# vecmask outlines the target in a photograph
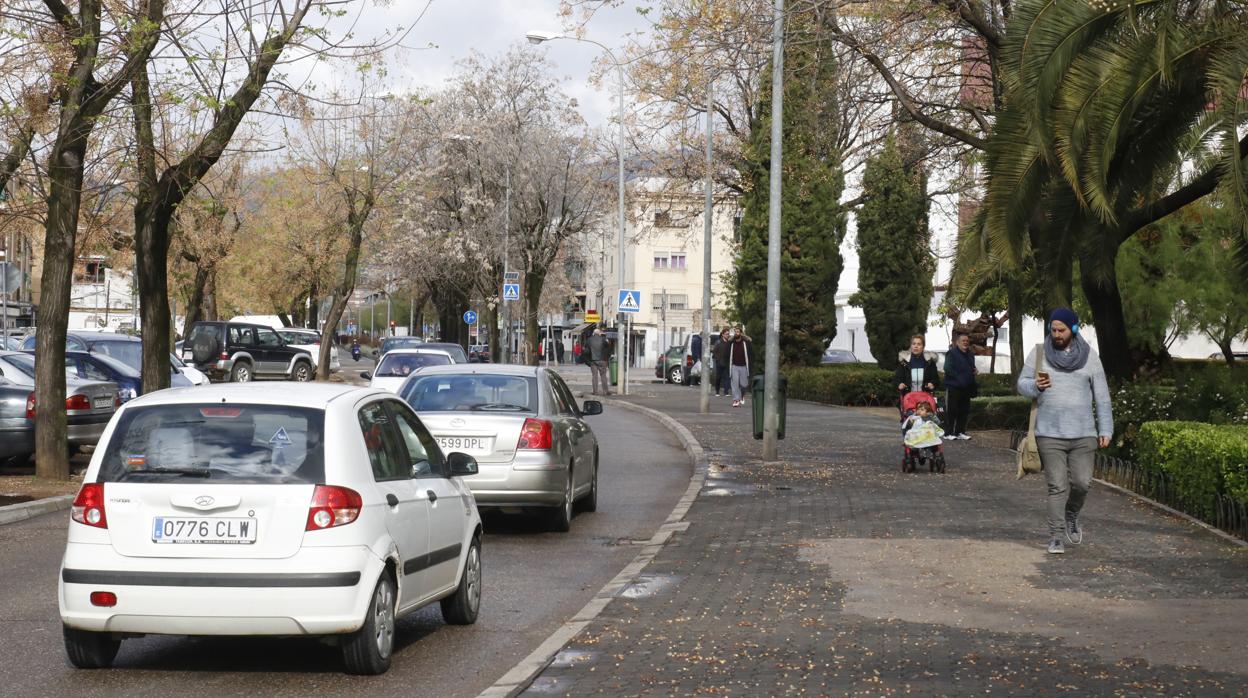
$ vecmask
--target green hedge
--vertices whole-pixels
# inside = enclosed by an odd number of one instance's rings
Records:
[[[972,399],[968,425],[969,430],[1026,430],[1028,423],[1032,401],[1028,398],[1017,396],[1002,396],[1000,397],[979,397]]]
[[[1170,475],[1180,497],[1192,513],[1207,518],[1213,515],[1215,495],[1224,494],[1248,504],[1248,427],[1217,425],[1195,422],[1147,422],[1140,427],[1136,445],[1138,462],[1143,466],[1158,469]]]
[[[1006,374],[982,374],[977,375],[978,397],[989,397],[1016,396],[1012,375]]]
[[[783,373],[788,379],[788,397],[827,404],[851,406],[878,406],[895,404],[898,391],[893,383],[893,373],[871,364],[841,364],[817,367],[789,367]]]

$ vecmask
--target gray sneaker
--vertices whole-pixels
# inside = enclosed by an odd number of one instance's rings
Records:
[[[1074,545],[1078,545],[1082,543],[1083,537],[1083,531],[1077,517],[1072,517],[1068,516],[1066,523],[1066,537],[1067,541]]]
[[[1065,551],[1062,541],[1058,538],[1054,538],[1048,543],[1048,554],[1063,554]]]

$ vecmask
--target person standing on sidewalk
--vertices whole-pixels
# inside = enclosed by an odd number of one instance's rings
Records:
[[[894,380],[898,385],[899,392],[898,407],[900,412],[902,399],[907,392],[925,391],[934,395],[939,381],[939,375],[934,358],[927,357],[925,353],[925,337],[919,333],[911,336],[909,352],[901,352],[898,365],[894,375]]]
[[[610,388],[608,365],[612,350],[600,327],[596,327],[588,342],[587,352],[592,376],[592,394],[597,395],[611,395]],[[599,383],[601,379],[602,391],[599,390]]]
[[[959,439],[966,440],[971,438],[966,432],[972,398],[977,394],[976,369],[973,354],[970,350],[970,338],[968,333],[961,332],[955,334],[954,343],[946,354],[944,364],[944,379],[947,390],[947,418],[950,428],[944,438],[948,440]]]
[[[717,396],[730,394],[729,376],[731,337],[729,328],[725,327],[721,330],[719,342],[712,347],[712,356],[715,368],[715,377],[714,388]]]
[[[1097,354],[1079,334],[1078,316],[1070,308],[1059,308],[1051,314],[1046,341],[1029,354],[1017,383],[1018,393],[1039,401],[1035,430],[1037,446],[1047,482],[1047,520],[1050,538],[1048,553],[1064,554],[1063,534],[1072,545],[1082,543],[1083,529],[1079,520],[1093,473],[1095,450],[1108,447],[1113,431],[1112,407],[1104,370]]]
[[[748,386],[749,376],[751,342],[739,325],[731,332],[729,353],[730,361],[730,375],[729,380],[732,387],[733,407],[739,407],[745,402],[744,393]]]

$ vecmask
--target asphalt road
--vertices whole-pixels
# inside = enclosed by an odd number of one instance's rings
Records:
[[[572,615],[637,554],[633,541],[648,540],[684,492],[692,467],[675,438],[660,425],[634,413],[611,408],[590,420],[602,446],[599,511],[576,516],[570,534],[544,533],[537,522],[515,513],[486,516],[483,545],[484,587],[480,618],[473,627],[445,626],[436,603],[400,622],[392,669],[381,678],[344,675],[338,650],[309,639],[195,638],[152,636],[124,641],[113,669],[98,671],[74,670],[65,661],[56,598],[56,580],[68,517],[66,511],[0,527],[0,639],[4,648],[0,669],[0,693],[25,696],[260,695],[349,695],[366,688],[404,694],[473,696],[494,682]]]

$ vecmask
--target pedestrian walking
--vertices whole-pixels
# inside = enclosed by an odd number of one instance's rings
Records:
[[[573,349],[574,363],[578,364],[582,363],[582,355],[583,349],[581,341],[579,339],[574,342]]]
[[[950,427],[944,438],[948,440],[958,439],[967,440],[971,438],[966,432],[972,399],[977,393],[976,369],[973,354],[970,350],[970,338],[968,332],[955,333],[953,344],[946,354],[944,364],[944,379],[947,391],[946,420]]]
[[[1035,439],[1047,483],[1047,520],[1049,531],[1048,553],[1065,553],[1063,537],[1073,545],[1083,541],[1083,528],[1079,519],[1092,477],[1095,451],[1108,446],[1113,432],[1111,401],[1103,367],[1097,354],[1080,335],[1077,313],[1068,308],[1059,308],[1051,313],[1047,338],[1029,354],[1017,383],[1018,393],[1036,400],[1038,404],[1035,426]]]
[[[752,342],[739,325],[732,330],[730,337],[729,362],[730,368],[729,382],[731,386],[733,398],[732,408],[743,406],[745,400],[744,393],[748,385],[750,361]]]
[[[594,395],[611,395],[609,380],[608,364],[612,351],[611,346],[602,332],[601,328],[595,328],[589,340],[587,349],[592,377],[592,391]],[[600,382],[602,387],[600,392],[599,386]]]
[[[731,336],[729,327],[724,327],[720,334],[720,341],[713,346],[712,354],[715,370],[714,390],[717,396],[727,396],[730,392],[729,376],[730,372],[730,353],[731,345],[730,340]]]
[[[928,357],[925,352],[925,337],[918,333],[910,338],[910,348],[908,352],[902,351],[899,356],[899,364],[893,377],[899,389],[898,407],[901,412],[901,399],[907,392],[922,391],[934,394],[939,384],[939,375],[934,357]]]

